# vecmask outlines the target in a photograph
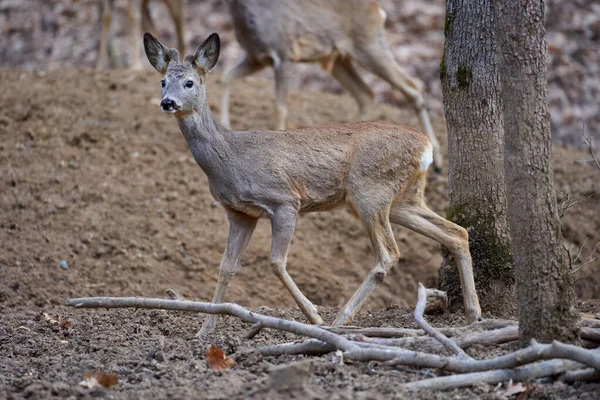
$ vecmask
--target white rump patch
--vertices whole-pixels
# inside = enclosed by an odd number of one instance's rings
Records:
[[[381,8],[379,8],[379,12],[381,16],[384,23],[387,19],[387,13]]]
[[[422,171],[427,170],[428,168],[431,164],[433,160],[433,154],[432,145],[429,143],[426,149],[421,157],[421,164],[420,166]]]

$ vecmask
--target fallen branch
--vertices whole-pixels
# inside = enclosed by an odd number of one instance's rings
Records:
[[[424,319],[423,314],[425,309],[427,298],[427,292],[424,286],[420,282],[418,285],[418,300],[415,308],[414,315],[415,319],[421,328],[457,356],[467,359],[471,359],[458,345],[433,327]]]
[[[426,335],[426,332],[421,329],[381,327],[365,327],[347,326],[331,327],[323,326],[322,328],[338,334],[355,334],[369,337],[388,338],[416,337]],[[491,320],[478,321],[466,326],[451,328],[436,328],[443,334],[449,337],[453,337],[468,332],[476,330],[494,330],[510,326],[518,326],[518,321],[495,319]],[[595,320],[598,324],[600,327],[600,320]]]
[[[238,305],[229,303],[215,304],[201,302],[142,298],[103,298],[84,298],[67,300],[67,304],[79,308],[141,308],[199,312],[211,314],[231,315],[253,324],[259,323],[265,327],[293,333],[317,339],[327,343],[344,352],[344,358],[360,361],[386,361],[392,364],[410,365],[418,367],[435,368],[455,372],[475,372],[499,369],[508,369],[545,359],[562,358],[579,362],[600,371],[600,356],[595,352],[581,348],[556,342],[552,344],[539,344],[534,342],[531,346],[506,355],[486,360],[476,360],[442,356],[379,345],[364,347],[355,342],[320,327],[258,314],[249,311]]]
[[[402,386],[406,389],[413,390],[425,389],[436,390],[445,390],[471,386],[478,383],[482,383],[495,384],[511,380],[516,381],[526,381],[560,374],[568,370],[581,367],[581,364],[572,361],[558,359],[528,365],[515,369],[511,369],[495,370],[431,378],[408,383]]]
[[[333,333],[323,329],[318,326],[267,316],[249,311],[239,305],[231,303],[224,303],[216,304],[194,301],[171,300],[151,298],[121,297],[92,297],[88,298],[82,298],[68,299],[66,304],[77,308],[137,308],[171,310],[177,311],[198,312],[207,314],[230,315],[253,324],[260,324],[264,327],[280,330],[314,338],[335,345],[338,350],[347,351],[358,347],[342,336]]]

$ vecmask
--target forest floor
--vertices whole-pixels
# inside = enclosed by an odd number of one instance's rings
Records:
[[[63,306],[66,298],[88,296],[134,296],[165,297],[164,291],[170,287],[190,299],[210,300],[215,287],[218,266],[228,230],[223,211],[214,205],[205,176],[195,164],[172,117],[158,111],[159,77],[155,72],[114,71],[99,73],[84,68],[51,71],[0,71],[3,90],[0,96],[0,308],[3,322],[0,326],[0,398],[102,397],[115,398],[394,398],[415,397],[399,390],[401,383],[430,376],[434,371],[355,362],[336,363],[329,354],[321,357],[260,356],[249,351],[257,346],[294,340],[294,335],[266,330],[250,341],[240,338],[249,326],[232,318],[222,318],[214,335],[204,341],[194,338],[204,316],[161,311],[77,311]],[[289,271],[303,292],[321,309],[327,322],[365,278],[372,262],[369,242],[361,226],[345,209],[307,215],[300,218],[289,256]],[[416,327],[410,307],[415,303],[417,281],[433,288],[441,258],[439,244],[409,231],[393,228],[403,257],[353,322],[360,326]],[[254,309],[260,306],[268,314],[304,321],[287,292],[271,272],[268,261],[270,226],[262,220],[242,260],[242,267],[228,289],[227,300]],[[357,111],[352,98],[306,89],[289,97],[291,127],[311,126],[351,120]],[[236,83],[232,98],[232,123],[235,129],[271,128],[273,114],[272,83],[258,78]],[[589,196],[600,191],[597,169],[576,161],[589,158],[586,154],[557,147],[554,151],[555,186],[561,203],[569,196]],[[594,196],[568,210],[561,220],[567,246],[574,255],[584,243],[584,259],[600,237],[600,196]],[[535,381],[527,393],[528,398],[600,398],[600,384],[568,384]],[[268,378],[272,368],[305,359],[312,363],[303,388],[276,392]],[[581,312],[599,313],[600,281],[596,275],[576,283]],[[503,392],[488,384],[446,393],[420,392],[418,398],[503,398]],[[118,375],[120,383],[110,389],[91,391],[77,386],[84,373],[98,368]],[[447,202],[447,176],[430,174],[426,197],[431,208],[442,215]],[[216,373],[206,366],[204,354],[209,344],[220,345],[238,364],[230,370]],[[371,117],[417,127],[413,110],[377,104]],[[514,349],[513,343],[494,347],[473,346],[467,353],[477,358],[491,357]],[[221,87],[218,74],[207,83],[212,110],[218,115]],[[463,316],[449,313],[430,318],[435,326],[455,326],[463,323]],[[63,331],[47,323],[42,312],[68,317],[73,326]],[[441,114],[432,114],[435,131],[445,147],[445,125]]]

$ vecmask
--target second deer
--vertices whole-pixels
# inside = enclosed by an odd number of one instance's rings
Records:
[[[224,126],[230,127],[229,105],[230,87],[234,80],[256,73],[267,66],[273,67],[275,74],[275,98],[278,129],[286,129],[287,111],[286,101],[292,64],[299,62],[319,62],[345,88],[351,93],[358,103],[360,120],[367,120],[374,95],[353,66],[353,61],[391,84],[402,92],[415,109],[423,129],[432,143],[434,156],[434,166],[438,172],[442,165],[440,146],[433,131],[422,93],[422,83],[408,75],[396,62],[387,43],[384,27],[385,13],[379,6],[376,0],[226,0],[233,20],[237,40],[246,52],[245,60],[224,75],[224,93],[222,98],[221,121]]]
[[[229,237],[221,263],[217,286],[213,299],[214,304],[222,302],[228,285],[238,269],[242,255],[260,218],[270,218],[272,229],[271,265],[274,273],[288,290],[311,323],[319,324],[323,322],[315,306],[305,297],[286,270],[287,256],[298,214],[328,210],[345,205],[361,220],[369,236],[375,256],[375,262],[368,276],[340,312],[333,324],[340,325],[351,321],[364,302],[399,259],[400,255],[390,223],[398,224],[438,241],[452,253],[459,270],[467,321],[474,322],[481,314],[473,276],[467,230],[433,213],[424,203],[427,170],[432,160],[432,147],[426,136],[416,130],[384,122],[362,122],[286,131],[232,131],[218,124],[207,103],[206,82],[207,74],[216,65],[220,51],[220,43],[218,34],[210,35],[194,54],[187,54],[182,62],[176,49],[168,49],[150,34],[145,34],[144,43],[146,54],[152,66],[163,76],[161,110],[173,114],[195,160],[207,176],[211,194],[225,209],[229,223]],[[215,323],[215,316],[209,316],[202,327],[201,334],[211,332]]]

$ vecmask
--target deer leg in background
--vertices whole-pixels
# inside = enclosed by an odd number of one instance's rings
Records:
[[[377,42],[370,48],[360,50],[364,51],[358,55],[356,61],[364,68],[382,78],[402,92],[415,109],[421,124],[424,132],[428,137],[432,145],[434,158],[433,163],[436,172],[440,172],[442,167],[442,158],[440,145],[433,131],[428,112],[426,107],[421,88],[422,84],[417,80],[411,77],[399,66],[385,42],[381,43]],[[378,39],[382,41],[385,39]]]
[[[274,59],[273,65],[275,74],[275,102],[277,125],[277,130],[285,130],[287,127],[287,117],[288,113],[287,104],[287,98],[289,82],[289,73],[291,69],[291,61],[282,61],[278,59]]]
[[[112,15],[114,4],[114,0],[103,0],[100,4],[102,12],[102,17],[101,21],[102,25],[101,35],[97,57],[96,69],[100,69],[107,66],[109,52],[109,48],[112,48],[112,31],[111,27],[112,23]]]
[[[127,12],[127,16],[130,24],[130,43],[132,47],[132,52],[131,50],[132,58],[130,68],[134,70],[141,70],[142,68],[140,51],[142,51],[141,36],[141,22],[142,4],[142,0],[130,0]]]
[[[231,70],[225,73],[223,77],[223,83],[224,87],[221,105],[221,123],[225,128],[230,128],[230,124],[229,103],[231,86],[235,80],[251,75],[259,71],[265,67],[264,65],[260,64],[254,60],[247,57]]]
[[[174,23],[177,40],[177,48],[181,54],[185,54],[186,45],[185,36],[185,2],[182,0],[166,0],[165,3],[167,6],[170,15]]]
[[[217,286],[211,303],[221,303],[225,295],[229,283],[236,273],[239,267],[240,261],[255,228],[257,223],[257,219],[232,211],[227,211],[227,215],[229,223],[229,234],[225,252],[224,252],[220,266]],[[197,335],[200,336],[212,332],[216,323],[216,315],[209,315]]]
[[[334,78],[356,99],[359,107],[358,118],[361,120],[367,120],[369,115],[369,109],[373,102],[374,96],[371,90],[360,76],[352,64],[351,60],[347,58],[338,57],[334,63],[331,73]]]
[[[361,210],[360,206],[354,208],[365,226],[370,238],[375,256],[375,264],[364,281],[340,312],[333,323],[333,326],[337,326],[351,323],[353,318],[370,295],[375,289],[378,284],[382,282],[389,271],[399,260],[400,253],[395,240],[389,219],[388,206],[386,205],[377,210]]]
[[[142,0],[141,9],[141,15],[142,21],[141,23],[143,32],[148,32],[154,35],[156,34],[156,31],[154,23],[149,7],[150,0]]]
[[[299,307],[311,323],[316,324],[322,324],[323,322],[316,307],[306,298],[288,273],[286,269],[288,249],[294,232],[297,215],[296,209],[286,206],[280,206],[271,217],[272,231],[271,266],[274,273],[289,291]]]

